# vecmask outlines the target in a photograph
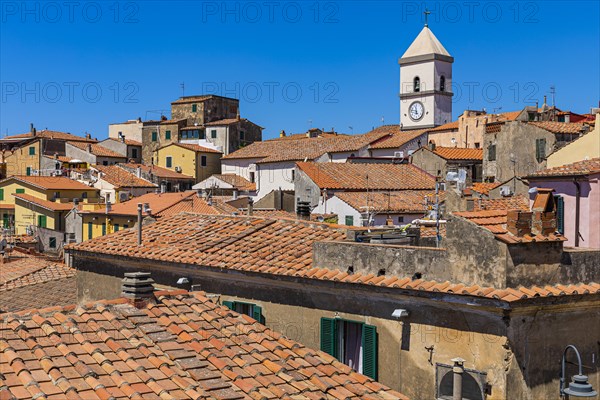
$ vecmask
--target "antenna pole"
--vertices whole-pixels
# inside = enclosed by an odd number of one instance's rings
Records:
[[[182,90],[182,97],[186,96],[185,95],[185,84],[183,81],[180,85],[180,86]]]

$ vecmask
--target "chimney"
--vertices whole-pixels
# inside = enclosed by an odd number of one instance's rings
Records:
[[[167,186],[165,181],[161,182],[160,188],[160,192],[162,193],[166,193]]]
[[[248,204],[248,208],[247,210],[248,216],[252,216],[253,214],[253,200],[251,199],[249,199]]]
[[[85,138],[87,139],[91,139],[91,134],[86,132],[85,134]]]
[[[137,178],[141,178],[142,176],[142,170],[140,166],[139,165],[136,169],[136,176]]]
[[[432,141],[430,141],[429,144],[429,148],[431,151],[435,151],[436,146],[434,142]]]
[[[89,142],[87,145],[86,151],[89,153],[93,152],[92,151],[92,146]]]
[[[237,189],[234,189],[233,192],[232,196],[232,200],[237,200],[238,198],[238,194],[239,194]]]
[[[140,309],[145,308],[148,303],[150,302],[153,297],[154,288],[153,284],[154,282],[149,272],[135,272],[133,273],[125,273],[122,282],[122,297],[128,299],[129,303]]]
[[[112,206],[110,201],[106,201],[106,214],[107,214],[112,210]]]
[[[56,151],[54,154],[54,159],[57,160],[58,158],[58,154]]]
[[[30,131],[32,135],[32,136],[36,136],[36,130],[33,123],[30,123]]]
[[[556,216],[555,212],[533,211],[532,221],[531,225],[531,229],[533,234],[538,234],[544,236],[550,235],[555,232],[557,227],[556,220]]]
[[[531,234],[532,228],[532,219],[531,221],[532,212],[527,211],[515,210],[509,210],[507,213],[507,230],[512,234],[518,237],[521,237],[527,234]]]
[[[281,130],[280,133],[280,137],[285,137],[286,135],[285,131],[283,130]]]

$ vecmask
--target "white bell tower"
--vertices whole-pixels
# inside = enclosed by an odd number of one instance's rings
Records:
[[[400,70],[400,121],[404,130],[429,128],[445,124],[452,121],[452,64],[455,60],[448,52],[428,27],[427,20],[428,11],[425,12],[426,22],[424,28],[399,60]]]

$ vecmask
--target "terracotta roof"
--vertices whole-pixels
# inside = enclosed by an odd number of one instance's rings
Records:
[[[437,146],[433,152],[443,158],[447,160],[473,160],[477,161],[479,160],[483,161],[483,149],[469,148],[447,147],[441,147]]]
[[[115,204],[111,206],[111,211],[107,214],[116,215],[137,216],[137,207],[138,203],[148,203],[153,215],[160,217],[175,214],[184,211],[206,214],[228,214],[237,210],[225,204],[220,208],[221,204],[217,202],[214,206],[208,206],[204,200],[200,199],[189,200],[192,197],[197,197],[196,191],[188,191],[187,192],[167,193],[149,193],[132,199],[125,202]],[[106,214],[105,210],[99,211],[82,211],[82,213],[93,214]]]
[[[490,134],[493,133],[497,133],[501,132],[502,126],[506,124],[505,123],[504,121],[500,122],[494,122],[486,124],[485,131],[485,132]]]
[[[100,145],[100,144],[95,143],[90,145],[91,147],[91,154],[102,157],[120,158],[124,159],[128,158],[126,156],[109,149]],[[88,147],[88,143],[72,142],[67,143],[81,150],[87,151]]]
[[[506,112],[499,114],[499,116],[508,121],[515,121],[517,118],[522,112],[522,110],[517,110],[519,111]]]
[[[123,141],[119,139],[113,138],[109,138],[106,140],[109,140],[121,143],[125,143],[126,145],[142,147],[140,146],[144,145],[140,142],[134,140],[126,139]]]
[[[174,399],[265,399],[288,398],[320,399],[331,398],[408,399],[401,394],[354,371],[326,353],[308,348],[260,324],[250,317],[239,314],[212,302],[203,292],[154,292],[154,300],[144,307],[136,308],[123,298],[61,308],[34,310],[17,314],[2,314],[0,321],[0,364],[4,385],[1,390],[6,398],[127,399],[131,398]]]
[[[65,203],[55,202],[39,198],[32,195],[24,194],[18,194],[14,193],[16,194],[11,194],[16,198],[22,200],[40,207],[48,210],[57,212],[60,211],[70,211],[74,206],[72,202]]]
[[[223,119],[204,123],[204,126],[221,126],[234,124],[243,121],[248,121],[247,119],[243,118],[237,119],[239,118],[232,118],[228,119]]]
[[[9,210],[13,210],[15,209],[15,205],[13,204],[0,204],[0,209]]]
[[[580,134],[585,132],[587,128],[587,125],[579,122],[577,123],[571,123],[548,121],[543,121],[539,122],[529,122],[527,123],[546,130],[553,133],[562,134]]]
[[[383,131],[388,132],[388,136],[385,136],[370,145],[370,149],[379,149],[398,148],[403,146],[413,140],[426,133],[428,129],[408,130],[402,131],[399,125],[387,125],[375,129],[374,131]]]
[[[138,177],[134,174],[116,165],[107,166],[99,165],[95,165],[92,167],[101,173],[100,178],[101,179],[109,183],[117,188],[157,188],[157,185],[144,179]]]
[[[255,142],[223,157],[225,159],[236,159],[259,158],[261,163],[288,161],[313,160],[326,153],[347,152],[357,151],[369,145],[382,137],[389,135],[387,132],[373,131],[360,135],[338,135],[329,137],[305,138],[293,140],[286,140],[276,139],[259,142]]]
[[[65,177],[35,176],[12,176],[1,181],[0,183],[3,183],[12,179],[29,184],[38,188],[46,190],[95,190],[94,188],[74,180]]]
[[[214,149],[212,149],[195,144],[177,143],[171,143],[161,147],[164,148],[171,146],[177,146],[191,150],[196,152],[209,153],[215,153],[222,154],[222,152]]]
[[[76,293],[75,270],[65,265],[29,255],[18,251],[12,251],[0,270],[0,312],[17,311],[29,308],[47,307],[70,304],[76,301]]]
[[[586,175],[600,172],[600,158],[595,158],[588,160],[584,160],[565,165],[547,169],[530,174],[527,178],[541,178],[550,177],[573,176]]]
[[[297,214],[283,210],[267,209],[253,209],[253,216],[258,217],[273,219],[298,219]]]
[[[600,284],[595,283],[571,285],[538,286],[501,289],[447,282],[427,281],[420,279],[414,280],[408,277],[384,276],[357,273],[349,274],[345,271],[312,267],[312,244],[316,241],[330,240],[341,241],[346,235],[325,224],[310,223],[305,221],[271,220],[249,217],[211,216],[181,214],[144,226],[143,247],[136,246],[136,233],[130,230],[101,237],[75,245],[68,245],[69,250],[124,256],[139,259],[146,259],[262,273],[352,284],[359,284],[422,292],[433,292],[489,298],[509,302],[541,297],[600,293]],[[506,218],[506,211],[482,211],[474,214],[483,219]]]
[[[134,170],[139,167],[142,171],[157,177],[158,178],[166,179],[189,180],[195,180],[195,178],[184,174],[173,171],[173,170],[154,165],[150,166],[147,166],[143,164],[131,163],[125,163],[116,165],[129,169]]]
[[[517,194],[513,196],[495,199],[474,199],[474,211],[485,210],[520,210],[527,211],[530,209],[529,200],[527,196],[521,194]]]
[[[435,188],[435,178],[426,172],[411,164],[392,164],[362,163],[358,164],[346,163],[330,163],[298,162],[297,165],[316,185],[322,189],[371,190],[387,190],[430,189]]]
[[[459,121],[457,120],[452,122],[451,122],[432,128],[426,130],[429,132],[435,132],[453,130],[458,130],[459,126]]]
[[[210,202],[200,197],[194,192],[185,192],[189,195],[178,202],[154,215],[159,217],[163,217],[175,215],[183,212],[192,213],[212,215],[227,214],[231,215],[236,212],[238,212],[238,209],[228,204],[221,198],[217,196],[213,197]]]
[[[183,104],[188,103],[201,102],[214,97],[221,97],[223,96],[207,95],[198,95],[196,96],[185,96],[178,99],[177,100],[172,102],[171,104]],[[228,99],[240,101],[239,100],[231,98]]]
[[[84,137],[79,136],[64,132],[48,130],[41,130],[37,131],[34,137],[31,132],[22,134],[9,136],[4,137],[3,139],[21,139],[38,138],[36,137],[51,139],[55,139],[67,141],[82,142],[98,142],[94,139],[88,139]]]
[[[510,244],[528,243],[561,242],[566,241],[565,237],[557,233],[552,234],[545,236],[537,234],[527,234],[523,236],[515,236],[507,231],[507,210],[480,210],[482,211],[462,212],[455,212],[453,215],[464,218],[490,231],[495,235],[497,239],[505,243]]]
[[[252,183],[248,180],[240,175],[232,174],[215,174],[211,176],[213,177],[227,183],[231,185],[235,188],[241,191],[256,191],[256,183]]]
[[[343,201],[359,212],[366,211],[367,204],[370,209],[383,212],[388,211],[402,213],[425,213],[426,209],[426,202],[425,197],[429,198],[430,202],[435,202],[435,191],[413,190],[401,190],[403,191],[379,192],[339,192],[334,195]],[[444,201],[445,197],[445,192],[440,192],[440,201]]]
[[[478,193],[486,195],[493,189],[494,189],[502,185],[502,182],[474,182],[472,185],[471,190]]]

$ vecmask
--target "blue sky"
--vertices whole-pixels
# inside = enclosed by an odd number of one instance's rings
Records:
[[[233,2],[209,1],[178,1],[26,2],[1,0],[0,79],[2,84],[0,119],[1,135],[27,132],[31,121],[40,129],[47,128],[79,134],[87,131],[99,138],[107,137],[107,124],[134,118],[158,118],[161,110],[169,112],[170,102],[182,95],[181,83],[185,82],[185,95],[211,93],[241,98],[241,115],[266,128],[264,138],[274,137],[282,128],[288,132],[304,132],[310,126],[360,134],[375,126],[399,122],[399,68],[397,60],[423,27],[423,8],[430,8],[429,27],[454,57],[454,118],[465,109],[512,111],[540,100],[555,86],[557,107],[585,113],[600,100],[600,6],[598,1],[489,2],[469,1],[422,2],[370,1],[255,1]]]

